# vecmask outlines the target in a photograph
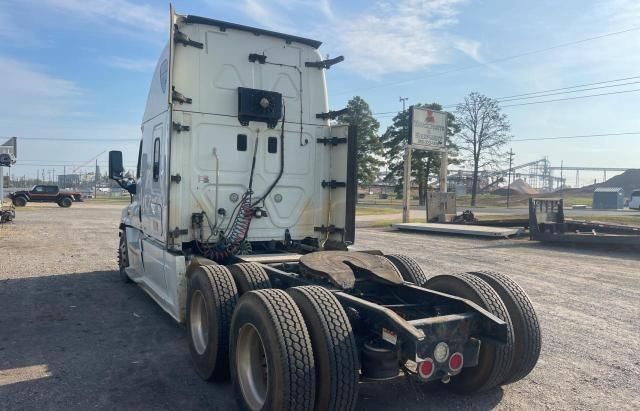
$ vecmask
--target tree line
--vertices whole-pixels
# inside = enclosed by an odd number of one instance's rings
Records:
[[[502,111],[497,101],[473,91],[455,108],[454,112],[447,112],[447,122],[446,143],[450,165],[467,164],[472,170],[471,206],[476,204],[479,172],[502,163],[507,156],[503,149],[510,139],[510,124],[507,117]],[[409,110],[399,112],[384,132],[380,133],[380,123],[375,119],[367,102],[357,95],[347,103],[348,110],[338,121],[358,126],[357,163],[359,185],[365,187],[372,185],[377,179],[379,172],[384,169],[387,173],[383,181],[394,185],[396,193],[400,194],[403,183],[404,161],[404,149],[407,141],[409,129]],[[420,202],[422,205],[428,189],[428,180],[439,172],[441,157],[439,152],[417,150],[413,152],[411,163],[412,179],[417,183]],[[418,103],[415,107],[431,109],[435,111],[442,111],[442,105],[435,103],[426,104]]]

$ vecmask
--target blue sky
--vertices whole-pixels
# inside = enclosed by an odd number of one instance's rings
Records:
[[[358,1],[311,0],[196,0],[174,2],[179,14],[194,14],[311,37],[323,41],[322,52],[331,56],[344,55],[346,60],[327,72],[331,107],[338,110],[356,93],[369,102],[374,113],[399,110],[399,97],[409,97],[409,103],[436,102],[446,105],[456,103],[472,90],[498,97],[640,76],[640,2],[633,0],[586,1],[432,0]],[[93,138],[96,142],[20,141],[19,165],[11,171],[16,175],[35,175],[35,169],[71,169],[105,150],[122,148],[128,165],[135,163],[137,143],[115,142],[108,139],[136,139],[153,68],[168,36],[168,2],[145,0],[0,0],[0,136],[63,138]],[[613,95],[504,108],[511,122],[514,139],[609,133],[640,132],[639,91]],[[553,165],[640,167],[640,134],[635,135],[568,140],[512,142],[517,164],[548,156]],[[519,100],[515,103],[640,89],[640,78],[605,85],[626,84],[614,87],[537,99]],[[535,53],[531,52],[623,30],[630,31]],[[390,115],[380,115],[381,131],[390,123]],[[105,165],[106,153],[97,158]],[[504,56],[527,55],[505,60]],[[583,178],[603,178],[599,174]]]

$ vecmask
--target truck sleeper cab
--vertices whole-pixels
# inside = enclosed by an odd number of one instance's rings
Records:
[[[342,59],[322,60],[318,41],[190,15],[178,15],[171,9],[170,40],[160,58],[153,77],[143,121],[136,179],[125,177],[120,151],[109,152],[109,176],[132,194],[132,202],[123,212],[120,226],[119,267],[122,280],[137,283],[178,322],[186,323],[195,370],[203,379],[231,378],[241,406],[248,409],[352,409],[356,403],[359,380],[385,380],[403,376],[421,381],[441,381],[461,392],[481,391],[521,379],[533,369],[540,353],[540,331],[533,307],[522,289],[505,275],[483,272],[427,277],[415,260],[403,255],[385,255],[379,251],[349,251],[355,232],[356,164],[356,128],[339,122],[340,111],[329,110],[324,71]]]

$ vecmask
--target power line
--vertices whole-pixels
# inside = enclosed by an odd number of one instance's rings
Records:
[[[632,89],[630,90],[626,90],[614,92],[594,94],[582,96],[571,97],[556,99],[524,103],[513,104],[509,105],[502,105],[503,108],[510,107],[530,105],[546,103],[552,102],[572,100],[602,96],[628,93],[640,91],[640,89]]]
[[[617,136],[640,135],[640,132],[622,132],[618,133],[610,133],[594,134],[584,135],[564,136],[550,137],[528,138],[516,139],[510,140],[514,142],[527,141],[535,141],[550,140],[573,139],[577,139],[598,137]]]
[[[635,84],[639,84],[640,82],[623,83],[577,90],[572,89],[635,79],[640,79],[640,76],[627,77],[495,98],[496,101],[512,101]],[[384,116],[390,114],[394,115],[399,113],[398,111],[376,112],[371,115],[377,116],[378,115]],[[451,108],[456,106],[461,103],[443,105],[443,108]],[[560,93],[550,93],[550,92],[561,91],[561,90],[572,90]],[[532,97],[524,97],[525,96],[537,95]],[[550,93],[550,94],[543,94],[543,93]]]
[[[591,94],[583,96],[570,97],[554,99],[538,101],[534,102],[521,103],[506,105],[501,105],[502,108],[531,105],[562,101],[575,100],[587,98],[591,98],[595,97],[628,93],[640,91],[640,89],[632,89],[630,90],[625,90],[613,92],[605,93]],[[392,117],[398,114],[398,112],[394,112],[393,114],[384,114],[373,116],[379,118],[383,118]]]
[[[525,52],[496,59],[483,63],[478,63],[471,65],[452,69],[412,79],[393,82],[367,87],[340,92],[332,94],[338,95],[381,88],[385,87],[401,85],[428,78],[431,78],[457,72],[471,69],[490,64],[502,62],[527,56],[566,47],[621,34],[627,33],[633,31],[640,30],[640,26],[636,26],[628,29],[603,34],[574,41],[569,42],[544,48]]]
[[[59,141],[82,142],[139,142],[141,139],[119,139],[97,138],[67,138],[45,137],[18,137],[17,136],[18,140],[51,141]]]
[[[501,97],[497,98],[497,100],[510,99],[515,97],[526,96],[536,94],[558,91],[591,86],[616,82],[631,80],[640,78],[640,76],[633,76],[629,77],[597,82],[583,84],[581,85],[570,86],[553,89],[542,90],[535,92],[531,92]],[[609,86],[609,87],[613,87],[618,86],[623,84],[618,84]]]
[[[509,102],[530,99],[546,97],[555,95],[559,95],[571,93],[575,93],[594,90],[608,88],[624,86],[629,85],[640,84],[640,80],[635,82],[630,82],[604,86],[585,88],[578,90],[560,91],[560,92],[540,94],[544,92],[538,92],[538,95],[528,96],[529,97],[507,98],[497,98],[496,100],[499,102]],[[457,107],[459,103],[457,104],[446,105],[442,107],[444,108]]]

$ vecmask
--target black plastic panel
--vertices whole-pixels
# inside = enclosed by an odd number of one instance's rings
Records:
[[[247,149],[247,135],[243,134],[238,134],[237,137],[237,150],[240,151],[246,151]]]
[[[238,87],[238,118],[241,124],[245,126],[251,121],[264,122],[271,128],[275,127],[282,115],[282,94],[270,91],[240,87]]]
[[[277,138],[275,137],[269,137],[268,140],[268,152],[271,153],[277,153],[278,147]]]

